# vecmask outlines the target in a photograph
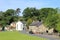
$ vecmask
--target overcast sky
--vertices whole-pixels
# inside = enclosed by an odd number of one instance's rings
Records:
[[[55,8],[60,7],[60,0],[0,0],[0,11],[4,11],[8,9],[13,9],[20,8],[21,9],[21,13],[26,7],[35,7],[39,9],[45,7],[50,7]],[[19,14],[22,15],[22,14],[23,13]]]

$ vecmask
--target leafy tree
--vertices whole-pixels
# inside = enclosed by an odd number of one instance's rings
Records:
[[[52,28],[56,28],[57,26],[56,25],[58,21],[57,22],[58,18],[58,15],[56,13],[55,15],[51,15],[46,18],[44,22],[47,27]]]
[[[30,18],[29,18],[26,23],[27,28],[30,28],[28,26],[32,23],[32,19]]]
[[[0,24],[3,26],[5,26],[9,24],[14,21],[18,20],[17,17],[18,19],[17,13],[18,15],[17,11],[18,12],[18,8],[16,12],[16,10],[12,9],[9,9],[4,12],[0,12],[1,16],[0,14]]]
[[[16,15],[19,16],[20,10],[20,8],[17,8],[16,11]]]
[[[55,28],[60,34],[60,20],[57,24],[57,27]]]
[[[55,29],[60,33],[60,12],[57,12],[58,17],[57,20],[58,21],[56,25],[57,25]]]
[[[24,16],[25,20],[28,20],[30,18],[36,17],[40,14],[39,13],[38,9],[34,8],[30,8],[28,6],[25,10],[24,8],[23,14],[23,18]]]
[[[3,25],[3,26],[6,25],[6,20],[5,20],[5,17],[3,15],[4,12],[0,13],[1,15],[0,15],[0,25]],[[4,25],[3,24],[4,24]]]
[[[3,14],[2,10],[1,12],[0,10],[0,16],[4,15]]]
[[[38,19],[41,20],[45,20],[48,16],[49,14],[50,16],[57,13],[57,11],[55,9],[51,8],[42,8],[39,10],[40,16],[38,16]]]

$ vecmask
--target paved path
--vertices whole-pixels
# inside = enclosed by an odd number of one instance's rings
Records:
[[[60,40],[60,38],[57,37],[53,35],[49,35],[41,34],[30,34],[25,31],[22,31],[22,33],[27,34],[32,36],[36,36],[44,38],[47,38],[49,40]]]

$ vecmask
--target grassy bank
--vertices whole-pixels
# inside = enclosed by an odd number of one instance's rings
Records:
[[[0,40],[46,40],[46,39],[38,37],[28,35],[20,33],[21,32],[0,32]]]

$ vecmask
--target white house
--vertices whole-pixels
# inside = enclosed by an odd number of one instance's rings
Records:
[[[16,24],[16,30],[18,31],[22,31],[23,29],[23,23],[20,21],[19,20]]]

